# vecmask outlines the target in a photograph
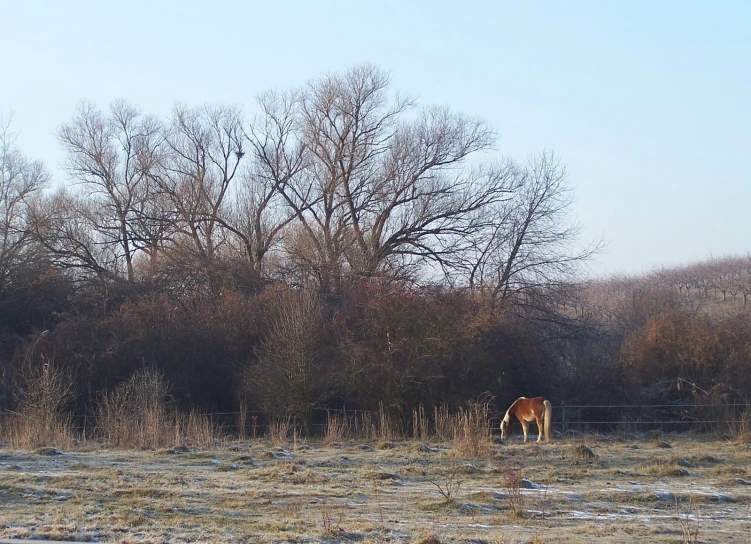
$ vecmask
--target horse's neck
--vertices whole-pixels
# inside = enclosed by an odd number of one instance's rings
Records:
[[[512,408],[514,408],[514,405],[512,405],[507,411],[505,415],[503,421],[507,423],[508,423],[511,421],[512,417]]]
[[[506,416],[507,419],[510,419],[512,415],[516,415],[517,410],[519,402],[524,399],[524,397],[520,397],[512,403],[512,404],[507,411]]]

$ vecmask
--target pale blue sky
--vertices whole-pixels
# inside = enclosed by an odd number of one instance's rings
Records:
[[[54,133],[85,97],[104,107],[121,96],[152,113],[165,115],[176,100],[192,105],[215,101],[242,104],[251,112],[254,96],[267,89],[294,86],[328,71],[339,71],[360,62],[371,62],[391,71],[393,88],[417,96],[422,104],[440,104],[487,119],[500,133],[499,153],[519,158],[552,147],[567,165],[576,193],[575,211],[588,239],[603,235],[608,247],[592,266],[593,274],[642,272],[650,268],[751,251],[751,2],[607,2],[489,2],[147,2],[19,1],[0,0],[0,53],[0,113],[15,112],[13,125],[24,153],[44,161],[60,182],[62,157]]]

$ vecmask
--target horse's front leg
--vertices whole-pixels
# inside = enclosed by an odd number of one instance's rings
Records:
[[[520,419],[523,431],[524,438],[524,442],[528,442],[528,428],[529,424],[526,420],[522,419]]]

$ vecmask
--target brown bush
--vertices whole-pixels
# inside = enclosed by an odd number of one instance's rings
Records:
[[[713,319],[704,313],[685,311],[671,311],[652,318],[641,330],[626,338],[620,353],[620,363],[630,383],[650,385],[665,379],[675,380],[679,377],[699,385],[705,392],[718,383],[734,383],[740,377],[742,389],[748,383],[739,371],[741,367],[749,368],[751,357],[748,334],[738,334],[740,324],[751,325],[748,316],[737,316]]]

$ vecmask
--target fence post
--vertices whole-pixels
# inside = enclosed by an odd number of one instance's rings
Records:
[[[562,415],[561,418],[562,422],[562,426],[563,434],[567,434],[566,414],[565,411],[565,400],[561,402]]]

